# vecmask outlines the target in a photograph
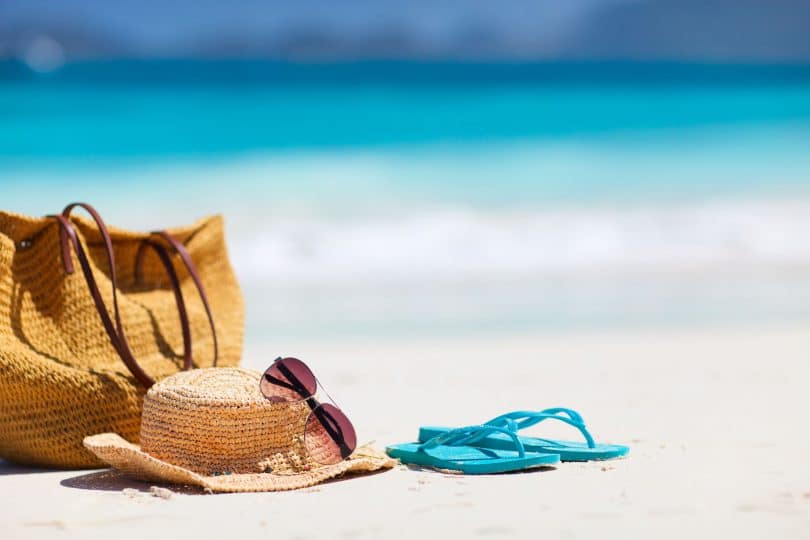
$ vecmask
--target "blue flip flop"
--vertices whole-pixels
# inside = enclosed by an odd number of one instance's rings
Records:
[[[406,464],[412,464],[440,469],[459,471],[465,474],[489,474],[523,470],[557,463],[561,460],[558,454],[527,452],[516,433],[508,428],[494,425],[471,426],[447,430],[422,442],[391,445],[386,448],[388,455]],[[499,435],[501,443],[498,448],[482,448],[477,446],[478,442],[492,435]]]
[[[583,418],[574,410],[563,408],[552,408],[539,411],[516,411],[499,416],[483,425],[507,428],[505,433],[500,430],[493,431],[476,441],[476,446],[495,450],[515,448],[509,434],[530,427],[548,419],[561,421],[577,428],[584,438],[585,442],[562,441],[528,437],[518,437],[527,452],[539,452],[559,454],[561,461],[582,461],[614,459],[627,455],[629,450],[628,446],[596,443],[586,428]],[[419,429],[419,441],[426,441],[455,430],[447,427],[424,426]]]

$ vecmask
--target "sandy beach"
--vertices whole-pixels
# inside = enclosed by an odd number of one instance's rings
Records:
[[[574,332],[560,335],[483,337],[335,343],[316,342],[282,343],[282,351],[248,344],[243,365],[261,370],[278,354],[294,354],[306,360],[356,425],[360,439],[382,445],[414,439],[419,424],[469,424],[514,409],[568,406],[581,411],[598,441],[630,444],[631,454],[626,460],[573,464],[521,474],[469,477],[403,467],[366,477],[343,479],[296,492],[225,495],[211,495],[170,485],[167,498],[153,495],[150,486],[108,471],[42,471],[0,462],[1,520],[5,538],[74,537],[78,538],[211,537],[246,538],[592,538],[596,537],[649,538],[808,538],[810,530],[810,436],[804,426],[810,406],[809,374],[810,325],[764,326],[656,331]],[[562,427],[545,426],[543,434],[569,436]]]
[[[50,464],[94,464],[80,454],[79,440],[114,426],[132,440],[139,429],[137,391],[97,373],[112,361],[146,387],[185,363],[240,365],[257,373],[194,373],[196,395],[228,406],[203,410],[187,393],[164,387],[164,402],[151,393],[142,437],[152,454],[233,487],[246,480],[290,487],[289,470],[313,479],[394,460],[339,462],[355,448],[416,442],[420,426],[472,426],[514,411],[570,408],[582,414],[595,441],[630,446],[623,459],[568,463],[499,475],[466,475],[400,464],[372,474],[348,474],[296,491],[219,494],[197,487],[140,481],[117,470],[46,470],[0,460],[0,540],[77,539],[371,540],[538,539],[810,540],[810,93],[810,2],[706,2],[589,0],[574,2],[348,2],[117,2],[98,10],[90,0],[0,2],[0,422],[0,455]],[[272,403],[284,397],[259,390],[259,375],[279,356],[303,359],[319,379],[319,401],[334,400],[356,429],[357,445],[341,421],[332,428],[300,402],[300,425]],[[582,432],[551,420],[521,432],[528,436],[582,442]],[[108,462],[135,453],[130,446],[108,444]],[[319,441],[304,416],[321,420]],[[267,379],[279,393],[285,382]]]

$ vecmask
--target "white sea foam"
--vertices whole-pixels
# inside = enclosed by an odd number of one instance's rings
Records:
[[[535,211],[452,209],[417,210],[390,216],[348,219],[302,219],[283,217],[233,222],[231,250],[235,265],[245,280],[276,280],[287,283],[380,282],[448,280],[510,279],[565,274],[692,272],[749,268],[782,270],[810,266],[810,201],[728,201],[628,208],[599,208]]]

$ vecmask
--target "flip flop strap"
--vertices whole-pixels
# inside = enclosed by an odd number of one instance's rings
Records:
[[[584,427],[586,423],[579,413],[571,409],[558,407],[554,408],[550,408],[539,411],[516,411],[503,416],[513,420],[520,417],[522,420],[518,422],[518,429],[524,429],[532,426],[548,418],[546,415],[552,415],[560,419],[567,417],[573,422]]]
[[[507,422],[508,427],[504,427],[495,425],[478,425],[456,428],[440,434],[422,443],[418,447],[420,451],[425,451],[441,445],[446,446],[474,446],[479,441],[494,433],[501,433],[509,436],[513,443],[516,451],[521,458],[525,457],[525,449],[517,434],[517,424],[512,421],[511,423]]]
[[[584,420],[579,413],[570,409],[562,408],[550,408],[539,411],[514,411],[497,417],[485,423],[485,425],[508,426],[514,425],[517,431],[528,428],[546,420],[555,420],[563,422],[577,428],[584,438],[589,448],[595,448],[596,444],[592,436],[586,428]]]

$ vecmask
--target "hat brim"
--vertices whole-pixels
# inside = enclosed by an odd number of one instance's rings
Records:
[[[199,486],[215,492],[252,492],[292,490],[312,486],[345,473],[354,472],[370,472],[393,467],[396,462],[384,453],[369,446],[360,447],[347,459],[335,464],[320,467],[294,474],[253,473],[212,476],[205,476],[155,458],[145,452],[137,445],[131,443],[114,433],[105,433],[86,437],[83,442],[84,446],[100,459],[114,468],[141,479],[183,485]]]

